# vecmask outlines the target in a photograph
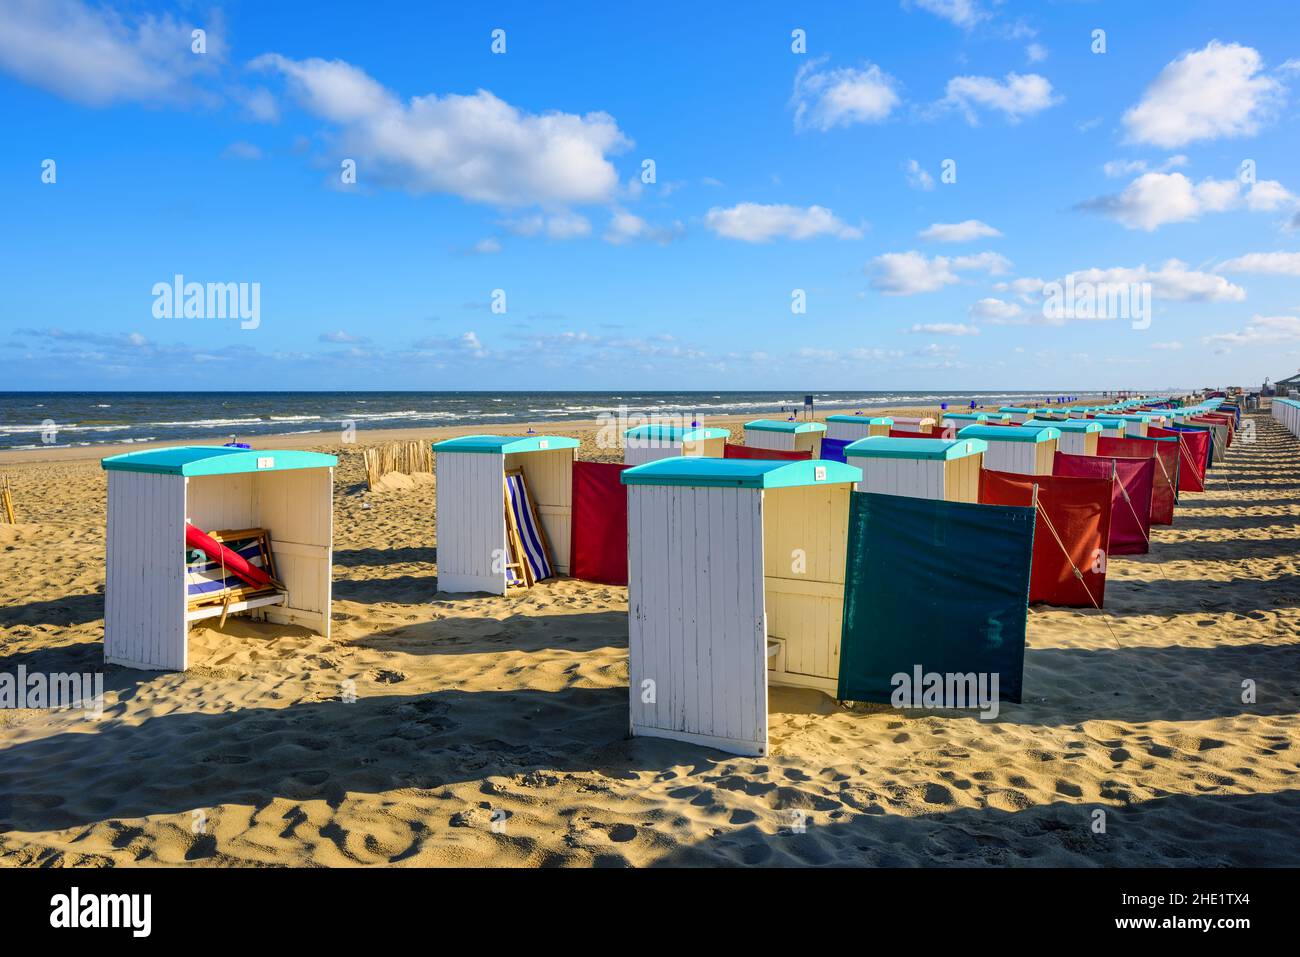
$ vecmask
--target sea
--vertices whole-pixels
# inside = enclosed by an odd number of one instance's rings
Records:
[[[897,390],[800,393],[796,391],[572,392],[544,391],[495,392],[122,392],[0,392],[0,450],[39,449],[180,440],[210,445],[267,434],[337,433],[351,426],[354,430],[456,426],[513,426],[552,421],[591,420],[606,416],[681,416],[707,424],[710,417],[729,415],[769,416],[803,409],[806,396],[811,394],[815,409],[863,409],[908,406],[991,407],[1072,396],[1020,391],[959,393]]]

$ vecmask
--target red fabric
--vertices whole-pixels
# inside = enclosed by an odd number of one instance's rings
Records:
[[[1235,416],[1230,413],[1207,412],[1202,414],[1199,418],[1203,420],[1207,420],[1219,423],[1227,427],[1228,438],[1224,448],[1230,447],[1235,438],[1236,423]]]
[[[811,459],[811,451],[786,451],[744,446],[727,443],[724,447],[724,458],[778,460],[806,460]]]
[[[1184,432],[1151,426],[1147,429],[1149,437],[1166,438],[1178,438],[1180,446],[1180,459],[1177,479],[1180,492],[1201,492],[1205,491],[1204,478],[1206,456],[1209,434],[1204,432]]]
[[[1169,525],[1173,523],[1176,498],[1176,482],[1179,448],[1173,443],[1157,441],[1142,437],[1115,437],[1099,436],[1096,455],[1103,456],[1136,458],[1157,457],[1160,464],[1156,466],[1150,515],[1151,525]]]
[[[1035,523],[1029,601],[1069,607],[1095,607],[1103,607],[1107,553],[1110,537],[1113,479],[1066,476],[1025,475],[985,469],[981,471],[979,499],[981,504],[1033,507],[1033,488],[1038,487],[1039,510]],[[1074,573],[1075,566],[1083,574],[1082,583]]]
[[[1078,455],[1058,451],[1054,456],[1053,475],[1100,478],[1115,477],[1118,481],[1113,482],[1110,535],[1108,555],[1146,554],[1149,550],[1150,512],[1156,466],[1155,458],[1139,459]]]
[[[236,552],[218,542],[197,526],[187,523],[185,530],[185,543],[188,548],[200,550],[213,560],[222,562],[228,572],[232,573],[251,586],[259,588],[269,588],[273,583],[268,574],[256,566],[252,565]]]
[[[897,438],[918,439],[932,439],[944,437],[939,429],[936,427],[932,433],[926,433],[912,432],[893,429],[889,429],[889,437]],[[951,437],[955,437],[955,429],[953,433]]]
[[[627,497],[625,488],[620,481],[620,475],[627,465],[574,461],[573,466],[573,517],[571,543],[570,574],[575,578],[612,585],[628,584],[627,531]]]

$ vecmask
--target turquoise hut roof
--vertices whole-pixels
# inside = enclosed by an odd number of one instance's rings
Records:
[[[760,419],[745,423],[744,429],[748,430],[790,433],[822,432],[826,431],[825,424],[818,422],[792,421],[765,419]]]
[[[726,439],[730,437],[730,431],[722,428],[685,427],[659,424],[644,424],[627,429],[624,434],[626,438],[642,441],[649,441],[675,443],[693,442],[719,438]]]
[[[704,487],[751,488],[757,489],[859,482],[863,476],[861,470],[843,463],[823,460],[802,460],[798,461],[718,458],[686,456],[664,459],[623,470],[621,480],[624,485],[660,485]]]
[[[101,467],[108,471],[123,471],[185,476],[198,476],[335,467],[338,461],[336,456],[321,453],[286,450],[257,450],[218,446],[180,446],[134,452],[108,457],[101,460]]]
[[[1100,433],[1104,428],[1098,420],[1074,419],[1048,422],[1030,419],[1020,424],[1018,428],[1027,429],[1037,429],[1054,428],[1063,433]]]
[[[921,459],[931,460],[952,460],[987,451],[987,442],[977,438],[967,439],[941,439],[874,436],[862,439],[847,445],[844,450],[846,457]]]
[[[508,454],[569,448],[577,448],[580,444],[578,440],[569,437],[548,435],[516,436],[471,435],[449,439],[433,444],[432,449],[438,453]]]
[[[845,414],[826,416],[826,422],[847,423],[864,423],[872,425],[892,425],[894,421],[892,417],[876,417],[858,414],[851,415]]]
[[[1042,443],[1059,438],[1061,433],[1054,425],[1039,428],[1027,429],[1020,427],[971,425],[958,431],[958,439],[981,439],[986,441]]]

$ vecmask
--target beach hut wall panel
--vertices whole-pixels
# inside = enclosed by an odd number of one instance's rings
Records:
[[[874,435],[887,435],[894,421],[891,417],[876,417],[861,415],[830,415],[825,420],[826,430],[824,438],[839,441],[854,441]]]
[[[1096,455],[1098,437],[1102,434],[1102,427],[1100,423],[1090,420],[1073,419],[1065,422],[1049,423],[1041,423],[1037,420],[1032,420],[1022,423],[1020,427],[1056,427],[1060,433],[1058,441],[1058,450],[1067,454]]]
[[[768,752],[767,692],[769,680],[831,688],[816,678],[837,678],[839,621],[829,610],[842,600],[848,490],[861,473],[839,462],[678,458],[625,470],[621,478],[628,490],[629,611],[629,697],[631,733],[701,744],[740,754],[760,755]],[[804,549],[807,575],[799,576],[792,567],[792,548]],[[815,674],[782,672],[792,665]],[[772,623],[785,635],[770,633]]]
[[[1272,401],[1271,412],[1273,418],[1294,435],[1300,435],[1300,403],[1295,400],[1274,398]]]
[[[816,688],[834,696],[839,676],[839,644],[842,627],[845,561],[850,484],[774,488],[763,493],[764,583],[768,638],[779,645],[769,664],[771,684]]]
[[[1106,437],[1117,438],[1124,437],[1127,433],[1127,424],[1122,418],[1111,416],[1100,416],[1093,420],[1101,424],[1102,428],[1101,436]]]
[[[232,613],[256,609],[272,622],[302,626],[330,637],[332,588],[332,505],[334,456],[308,452],[251,450],[222,447],[174,447],[109,457],[101,463],[108,477],[105,602],[105,662],[148,670],[185,670],[188,666],[188,633],[190,622],[208,615],[189,609],[186,581],[186,522],[209,532],[261,528],[267,531],[276,574],[286,590],[270,604],[261,599],[230,603]]]
[[[987,450],[984,455],[983,467],[997,471],[1024,474],[1051,474],[1053,461],[1061,432],[1055,427],[1027,428],[1022,425],[1014,428],[1002,428],[976,425],[964,428],[958,434],[958,439],[981,440],[987,443]]]
[[[747,423],[744,428],[745,444],[750,447],[772,449],[782,451],[808,451],[814,460],[820,455],[821,438],[828,428],[823,423],[775,420],[755,420]]]
[[[935,420],[931,417],[894,417],[892,429],[896,431],[929,434],[933,431]]]
[[[1018,423],[1025,421],[1033,417],[1034,410],[1027,407],[1001,407],[998,412],[1009,414],[1011,421]]]
[[[504,595],[507,588],[505,502],[505,471],[522,469],[531,501],[550,550],[552,567],[558,574],[569,574],[572,521],[572,462],[578,440],[557,436],[504,436],[481,435],[453,438],[433,445],[439,503],[434,516],[438,558],[438,591],[449,593],[485,592]]]
[[[960,502],[978,502],[980,470],[987,445],[983,440],[883,438],[873,437],[852,444],[845,449],[847,464],[861,469],[862,477],[856,486],[856,491]]]

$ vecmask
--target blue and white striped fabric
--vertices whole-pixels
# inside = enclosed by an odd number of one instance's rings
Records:
[[[510,505],[523,547],[524,557],[530,567],[534,580],[539,581],[552,577],[553,573],[542,543],[542,531],[534,523],[522,475],[506,475],[506,482]]]
[[[223,578],[221,561],[209,557],[198,549],[186,550],[186,578],[187,596],[191,599],[209,595],[218,595],[225,590],[244,588],[248,585],[234,573],[228,573]],[[262,568],[264,564],[260,547],[256,538],[225,542],[226,547],[237,553],[255,567]]]

